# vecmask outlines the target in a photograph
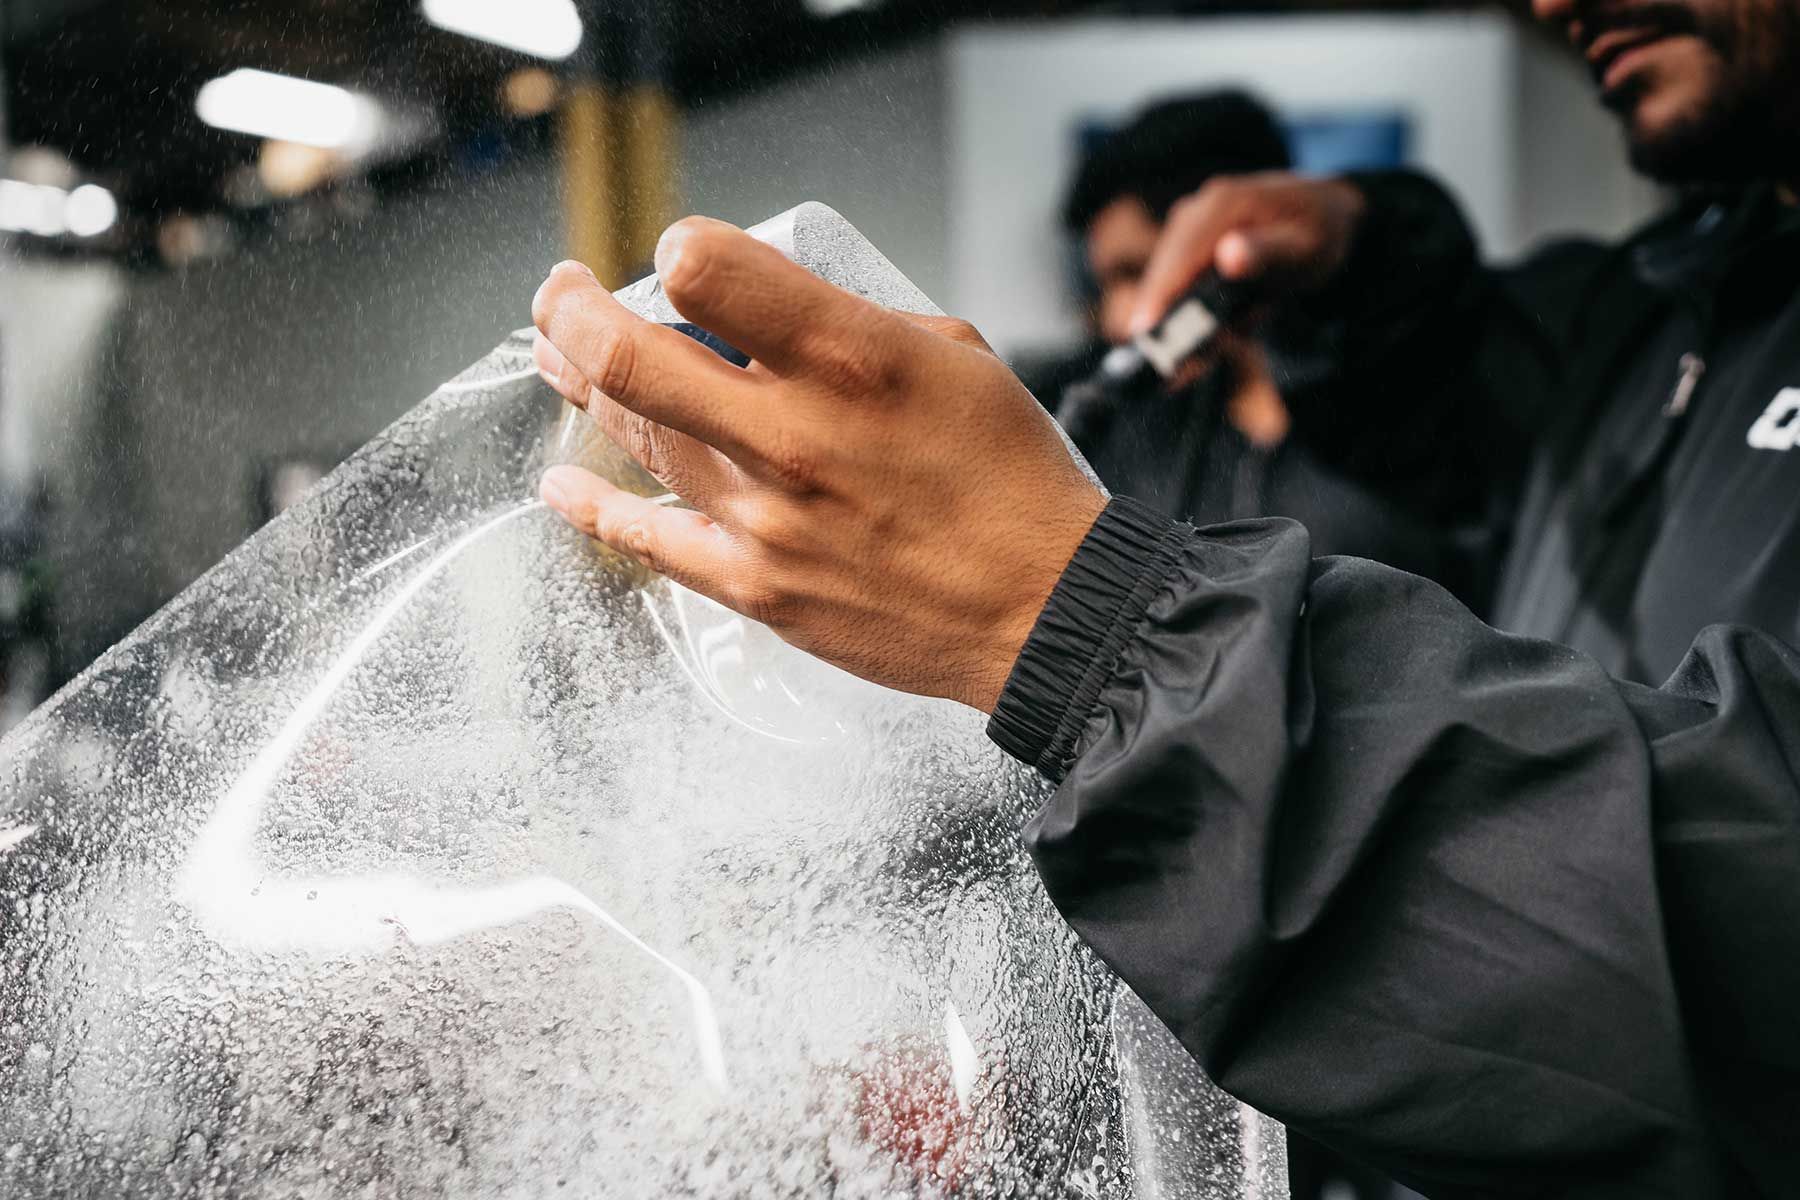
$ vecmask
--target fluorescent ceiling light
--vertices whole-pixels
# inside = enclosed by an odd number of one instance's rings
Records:
[[[201,87],[195,108],[203,121],[218,128],[330,149],[357,149],[372,143],[381,118],[380,108],[370,99],[335,86],[242,67]]]
[[[56,186],[25,183],[18,180],[0,179],[0,229],[16,232],[28,232],[46,237],[55,237],[67,231],[64,211],[67,192]]]
[[[584,29],[572,0],[423,0],[422,11],[425,19],[439,28],[543,58],[557,60],[566,58],[579,47]]]
[[[84,184],[71,191],[63,205],[63,217],[70,232],[81,237],[92,237],[104,232],[115,223],[118,213],[117,202],[108,190],[96,184]]]
[[[879,6],[880,0],[804,0],[804,6],[812,15],[823,18],[829,18],[857,11],[873,9]]]

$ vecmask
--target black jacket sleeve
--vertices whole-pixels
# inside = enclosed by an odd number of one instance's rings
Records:
[[[989,726],[995,741],[1061,783],[1025,834],[1048,891],[1071,924],[1179,1036],[1219,1084],[1251,1104],[1437,1197],[1754,1195],[1787,1186],[1800,1059],[1800,738],[1800,656],[1770,638],[1720,627],[1703,633],[1681,673],[1660,691],[1615,681],[1570,649],[1492,631],[1432,583],[1358,559],[1311,560],[1303,528],[1278,519],[1195,530],[1115,499],[1071,562],[1024,649]]]

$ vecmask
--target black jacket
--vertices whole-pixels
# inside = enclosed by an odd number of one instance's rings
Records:
[[[1376,209],[1332,303],[1361,300],[1392,335],[1347,337],[1333,369],[1361,383],[1361,412],[1302,404],[1314,442],[1349,470],[1408,480],[1419,498],[1489,521],[1491,549],[1514,546],[1498,581],[1498,621],[1545,640],[1490,629],[1432,583],[1357,559],[1314,559],[1301,525],[1269,520],[1196,530],[1124,499],[1112,503],[1071,562],[1019,658],[989,728],[998,743],[1061,782],[1026,836],[1050,893],[1074,926],[1157,1011],[1228,1091],[1436,1197],[1794,1195],[1800,1179],[1800,658],[1793,650],[1800,593],[1800,458],[1779,395],[1800,373],[1794,220],[1759,194],[1697,225],[1687,215],[1618,250],[1564,246],[1513,275],[1483,271],[1441,223],[1444,202],[1416,180],[1373,183]],[[1683,412],[1665,416],[1679,354],[1699,350],[1707,365]]]
[[[1163,513],[1203,525],[1262,516],[1287,516],[1307,526],[1317,554],[1348,554],[1372,559],[1458,587],[1451,536],[1425,514],[1326,465],[1306,444],[1291,436],[1272,448],[1255,445],[1225,418],[1232,383],[1217,369],[1194,384],[1172,392],[1155,379],[1136,388],[1087,420],[1066,424],[1069,434],[1105,485],[1116,494],[1129,495]]]

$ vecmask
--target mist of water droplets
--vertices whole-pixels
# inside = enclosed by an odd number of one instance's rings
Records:
[[[1123,1024],[1116,983],[1057,919],[1019,845],[1018,829],[1043,798],[1042,784],[987,743],[976,713],[875,689],[803,657],[760,629],[639,571],[568,530],[529,497],[546,462],[576,458],[647,487],[536,380],[517,336],[425,402],[110,653],[0,745],[0,1194],[8,1196],[1283,1196],[1279,1130],[1210,1089],[1155,1023]],[[800,260],[889,302],[906,283],[837,218],[813,214],[785,234]],[[1209,1163],[1204,1178],[1170,1156],[1185,1138]],[[654,314],[653,287],[630,297]]]

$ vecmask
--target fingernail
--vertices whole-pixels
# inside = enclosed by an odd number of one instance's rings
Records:
[[[1157,322],[1157,316],[1153,311],[1143,308],[1139,308],[1132,313],[1127,324],[1127,331],[1130,336],[1135,337],[1150,330]]]
[[[561,390],[560,383],[567,361],[558,349],[540,333],[533,340],[533,359],[540,375],[553,389]]]
[[[1218,244],[1215,253],[1215,265],[1220,274],[1227,278],[1238,278],[1248,273],[1254,267],[1254,253],[1249,239],[1244,234],[1233,232],[1225,235]]]
[[[540,481],[540,497],[548,506],[559,513],[564,514],[568,513],[569,503],[567,493],[556,480],[553,471],[545,474]]]
[[[550,274],[569,273],[573,272],[592,278],[594,277],[592,270],[585,264],[578,260],[566,259],[559,262],[552,267]]]
[[[654,263],[657,273],[666,280],[679,262],[684,244],[688,237],[689,232],[684,223],[679,222],[668,227],[660,237],[654,253]]]

